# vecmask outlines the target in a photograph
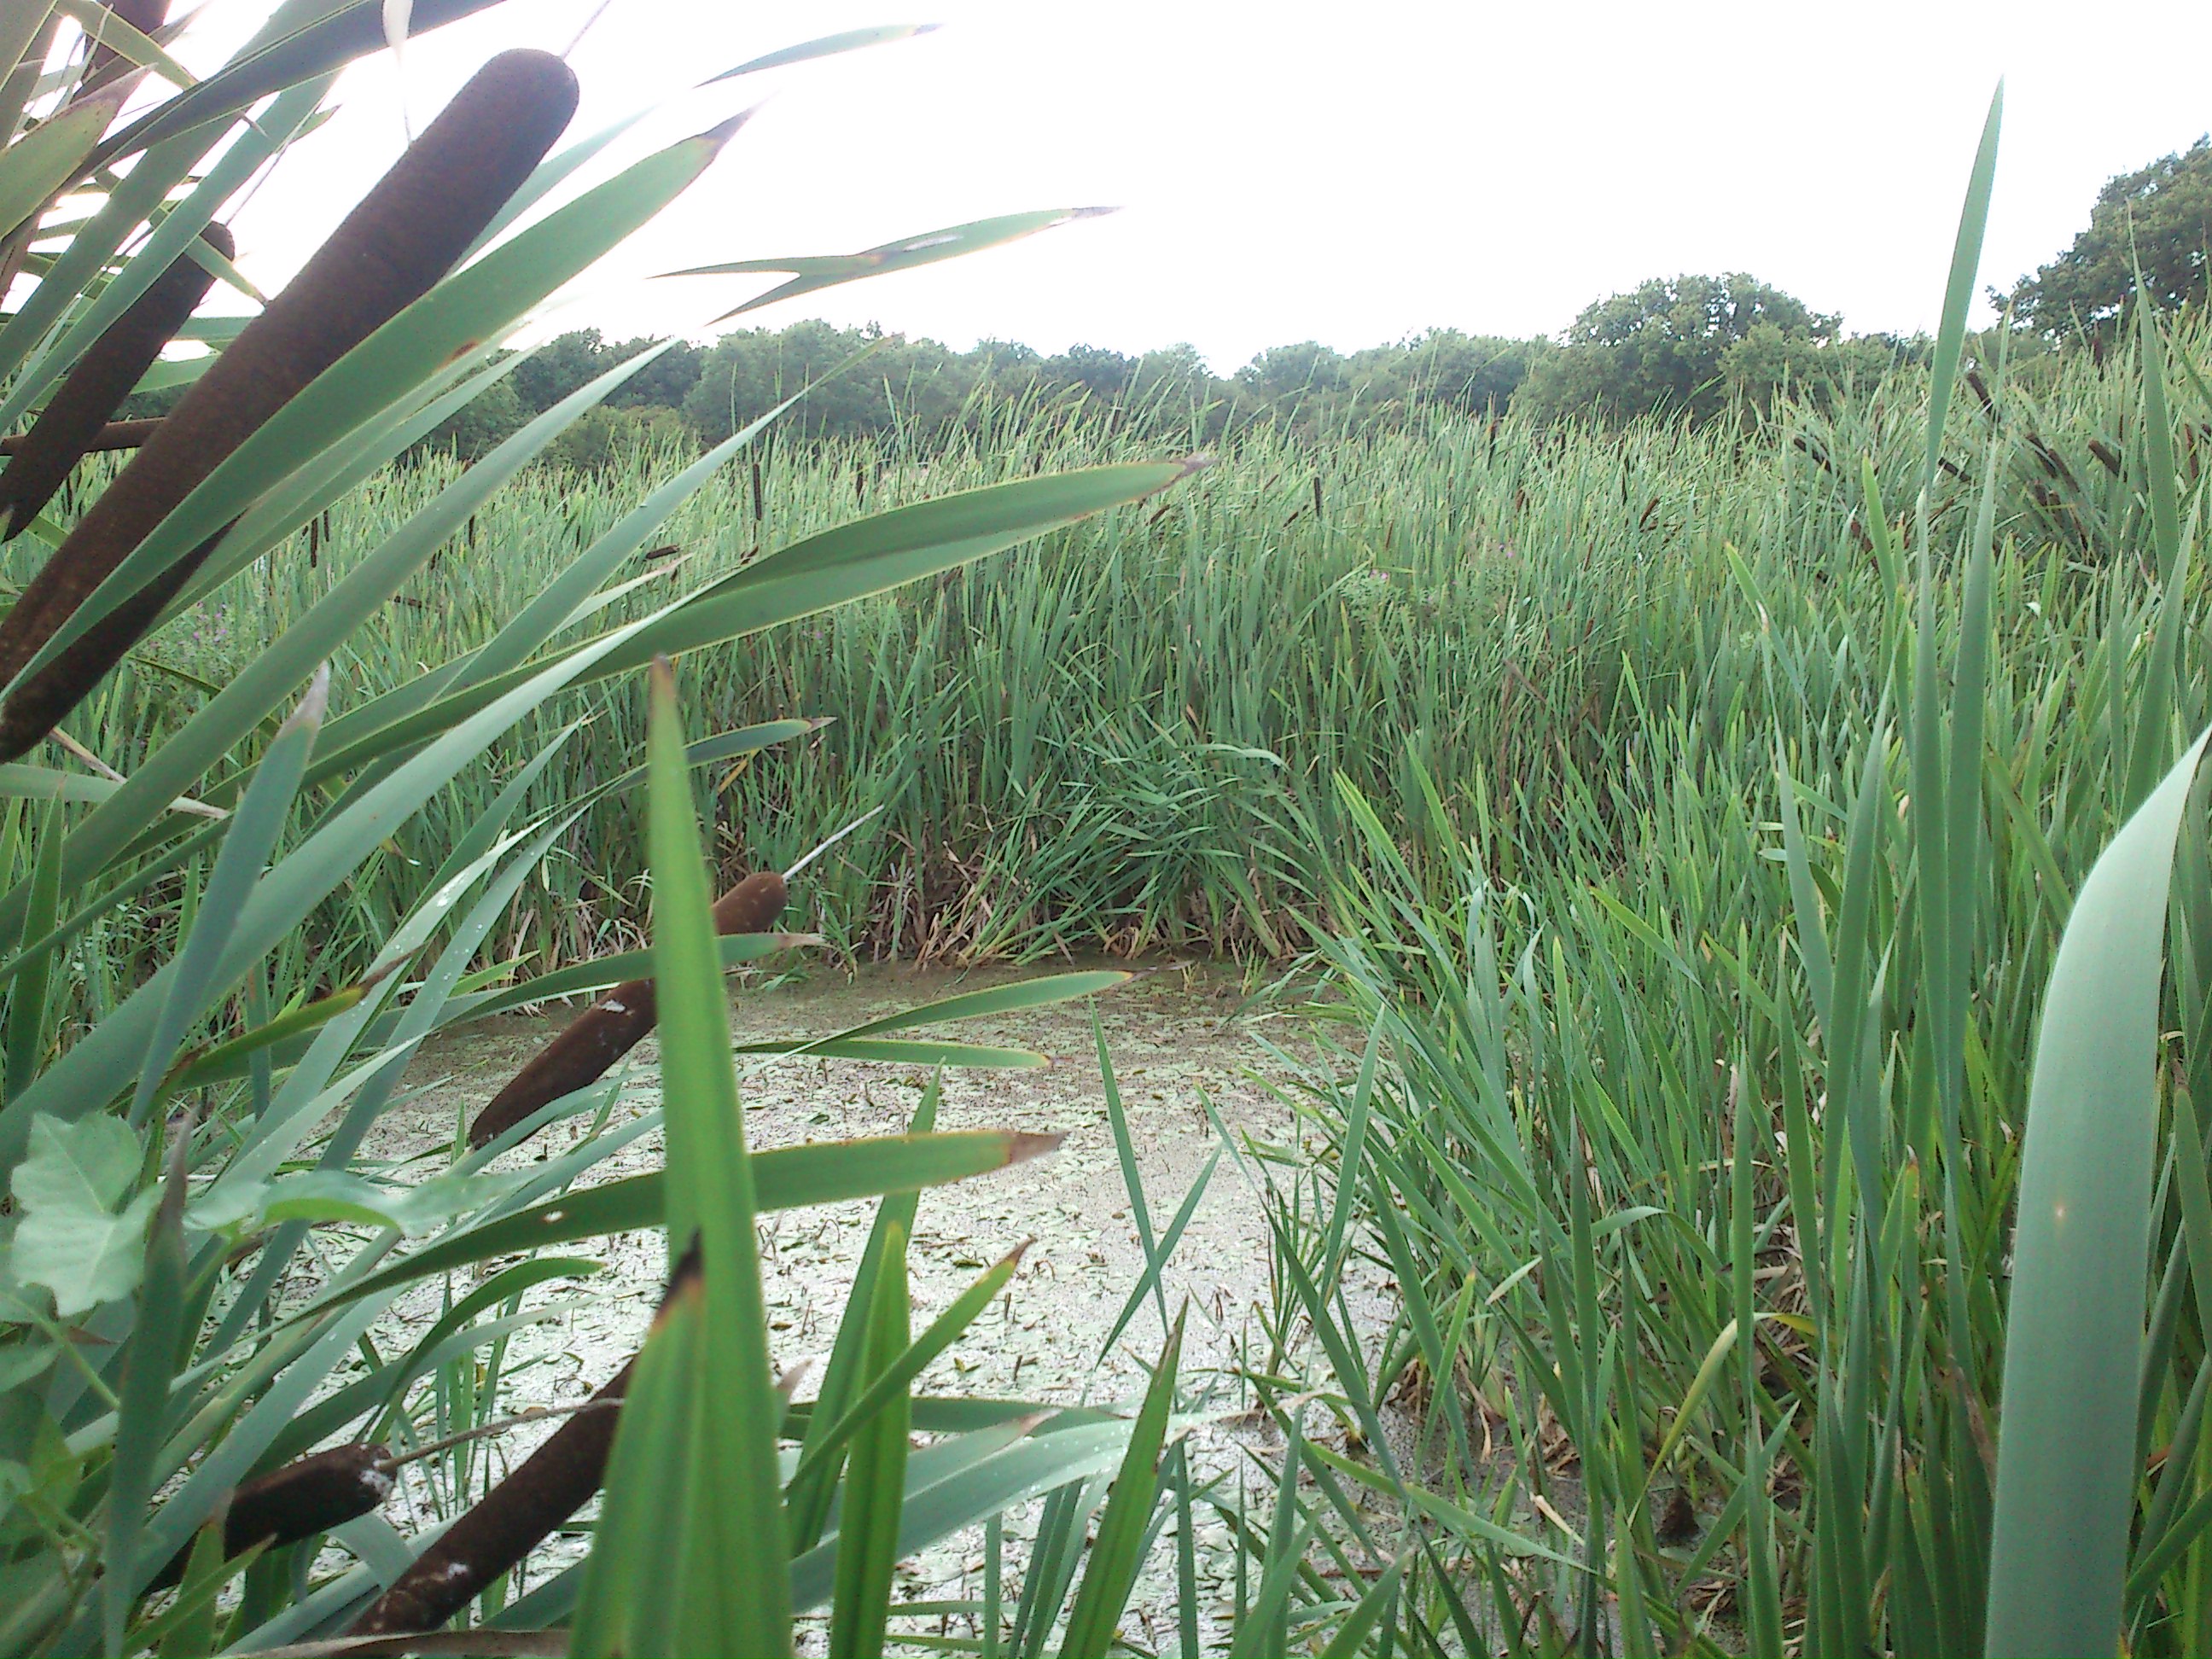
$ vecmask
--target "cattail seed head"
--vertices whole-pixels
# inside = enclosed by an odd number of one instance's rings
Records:
[[[593,1083],[654,1028],[657,1022],[657,996],[653,980],[643,977],[617,985],[580,1013],[567,1028],[538,1051],[479,1112],[468,1130],[471,1147],[484,1146],[552,1102]],[[788,902],[787,884],[781,874],[770,871],[750,875],[720,896],[713,908],[716,931],[726,936],[769,931]]]
[[[527,1459],[454,1522],[362,1616],[349,1633],[358,1638],[437,1629],[524,1558],[598,1492],[604,1480],[623,1400],[636,1365],[634,1357],[592,1397],[592,1407],[572,1416]],[[696,1245],[680,1260],[664,1293],[652,1328],[656,1330],[678,1298],[697,1293],[700,1258]]]
[[[187,252],[179,255],[85,351],[50,398],[32,429],[15,443],[12,458],[0,479],[0,539],[13,538],[42,510],[80,459],[94,446],[104,425],[204,300],[213,278]],[[200,239],[227,259],[234,254],[234,239],[225,226],[209,224]]]
[[[232,1495],[224,1522],[224,1554],[233,1558],[260,1544],[277,1548],[326,1533],[377,1509],[393,1489],[393,1477],[386,1466],[391,1455],[389,1446],[378,1443],[351,1443],[307,1456],[240,1485]],[[159,1589],[180,1581],[190,1548],[179,1552],[150,1583],[149,1589]]]
[[[311,381],[444,276],[543,158],[574,111],[578,87],[568,65],[547,52],[514,50],[491,59],[454,98],[295,276],[194,384],[157,433],[71,532],[0,625],[0,681],[12,680],[88,597],[207,476]],[[135,643],[214,548],[211,538],[117,606],[0,706],[0,759],[16,758],[41,739]]]

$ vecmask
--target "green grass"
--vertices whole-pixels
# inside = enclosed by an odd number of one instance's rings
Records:
[[[1473,790],[1464,762],[1410,755],[1411,786],[1340,776],[1334,822],[1353,830],[1328,890],[1326,1036],[1297,1101],[1321,1158],[1273,1153],[1287,1283],[1275,1321],[1279,1368],[1303,1321],[1334,1332],[1331,1409],[1352,1431],[1395,1395],[1419,1426],[1420,1474],[1335,1460],[1399,1510],[1389,1552],[1419,1544],[1399,1617],[1407,1640],[1461,1622],[1505,1651],[2200,1652],[2212,1638],[2207,1271],[2212,1241],[2202,1131],[2212,872],[2196,735],[2212,710],[2206,601],[2192,556],[2202,506],[2208,338],[2195,325],[2161,339],[2147,322],[2135,352],[2023,386],[1990,363],[1956,402],[1922,511],[1910,428],[1927,405],[1893,387],[1828,424],[1796,416],[1712,472],[1695,533],[1623,636],[1592,594],[1580,683],[1524,705],[1557,732],[1562,765],[1492,769]],[[1344,1199],[1400,1296],[1393,1328],[1356,1358],[1333,1285]],[[1595,566],[1631,586],[1632,565],[1606,537],[1553,543],[1551,580],[1570,588]],[[1566,1559],[1517,1556],[1495,1533],[1503,1522]],[[1587,464],[1583,499],[1620,509]]]
[[[796,714],[832,720],[805,744],[716,770],[713,851],[726,871],[784,864],[871,807],[885,810],[812,872],[801,895],[812,923],[854,955],[1034,956],[1065,948],[1296,952],[1330,930],[1329,855],[1350,829],[1332,781],[1341,774],[1378,806],[1418,871],[1442,871],[1458,837],[1481,835],[1504,879],[1564,833],[1620,856],[1615,782],[1685,717],[1712,740],[1763,675],[1760,607],[1800,645],[1805,696],[1823,723],[1862,688],[1884,609],[1881,573],[1860,531],[1858,457],[1870,458],[1889,514],[1910,517],[1925,393],[1907,378],[1828,417],[1793,411],[1747,438],[1649,424],[1617,435],[1462,422],[1316,449],[1255,434],[1175,496],[1056,533],[997,562],[682,659],[684,695],[712,732]],[[378,611],[335,665],[334,718],[490,635],[673,465],[665,453],[612,476],[525,471]],[[1065,423],[998,430],[922,459],[861,446],[766,455],[759,521],[744,461],[713,478],[654,538],[678,547],[687,586],[853,514],[1059,467],[1158,453],[1168,441]],[[88,748],[123,770],[206,699],[256,647],[295,618],[453,477],[439,462],[369,478],[337,514],[312,564],[300,538],[156,641],[73,728]],[[2062,524],[2051,607],[2035,614],[2044,573],[2003,594],[2001,650],[2055,661],[2093,585],[2065,563],[2112,566],[2142,516],[2087,447],[2125,448],[2126,371],[2071,364],[2046,388],[2008,390],[2006,419],[2051,443],[2078,490],[2014,460],[2000,520],[2008,536]],[[642,746],[642,699],[629,682],[550,702],[495,750],[492,763],[433,801],[354,882],[305,945],[333,975],[383,935],[421,878],[511,770],[585,716],[530,791],[530,805],[574,799],[630,768]],[[496,945],[533,972],[642,942],[638,820],[619,798],[599,801],[561,840],[538,881],[544,896]],[[173,882],[101,925],[109,957],[157,933]],[[627,562],[609,619],[639,614],[665,594],[665,559]],[[1963,534],[1969,490],[1939,472],[1930,525],[1939,541]],[[1948,459],[1972,464],[1980,408],[1962,393]]]

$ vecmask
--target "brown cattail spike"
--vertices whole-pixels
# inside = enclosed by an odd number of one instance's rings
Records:
[[[94,447],[105,424],[196,309],[210,285],[212,274],[185,252],[167,266],[82,355],[49,400],[33,429],[15,442],[9,464],[0,476],[0,539],[13,538],[43,509],[82,456]],[[210,223],[200,239],[227,259],[235,250],[227,228]]]
[[[643,978],[619,984],[591,1006],[527,1062],[471,1123],[470,1146],[483,1146],[550,1103],[592,1084],[654,1028],[658,1017],[653,981]],[[726,936],[769,932],[787,903],[787,888],[782,875],[769,871],[747,877],[717,900],[713,911],[717,931]]]
[[[577,1413],[434,1543],[362,1615],[351,1634],[370,1636],[434,1629],[450,1619],[589,1500],[602,1483],[619,1415],[616,1409],[596,1409]],[[632,1379],[633,1358],[592,1396],[594,1406],[618,1405]]]
[[[161,423],[159,418],[143,418],[105,422],[98,428],[83,447],[86,453],[133,450],[143,447]],[[0,457],[12,458],[21,451],[29,434],[0,436]]]
[[[520,1561],[594,1495],[603,1482],[620,1413],[617,1408],[580,1411],[455,1522],[365,1612],[349,1633],[362,1637],[434,1630],[442,1625]],[[679,1262],[663,1297],[655,1328],[675,1299],[698,1284],[698,1254],[695,1247]],[[636,1363],[634,1357],[592,1397],[593,1406],[617,1407],[626,1394]]]
[[[441,278],[538,165],[573,114],[578,92],[574,75],[558,58],[538,51],[511,51],[492,59],[466,85],[295,276],[192,386],[155,435],[56,551],[0,626],[0,682],[13,680],[84,600],[208,474],[323,371]],[[186,554],[88,630],[70,650],[10,695],[0,711],[0,759],[15,759],[39,742],[134,644],[212,549],[212,542]]]
[[[393,1478],[386,1466],[391,1449],[381,1443],[356,1442],[307,1456],[242,1485],[233,1494],[224,1523],[225,1556],[233,1558],[261,1543],[276,1548],[325,1533],[376,1509],[393,1489]],[[149,1585],[149,1589],[163,1589],[180,1580],[189,1553],[189,1547],[173,1559]]]

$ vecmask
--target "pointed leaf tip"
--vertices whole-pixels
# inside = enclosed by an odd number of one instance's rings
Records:
[[[1066,1138],[1062,1132],[1038,1133],[1020,1132],[1011,1137],[1007,1163],[1009,1166],[1048,1154],[1057,1150]]]
[[[330,696],[331,673],[329,662],[325,660],[319,665],[311,678],[308,688],[292,714],[284,723],[285,731],[304,726],[319,730],[327,713]]]
[[[724,146],[772,100],[772,95],[760,100],[720,124],[705,131],[699,136],[717,150]]]

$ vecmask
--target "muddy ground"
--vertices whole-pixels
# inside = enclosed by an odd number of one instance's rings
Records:
[[[1109,1351],[1101,1345],[1145,1267],[1106,1109],[1089,1001],[942,1027],[962,1040],[1040,1049],[1054,1062],[1042,1070],[948,1072],[943,1083],[939,1128],[1006,1127],[1065,1135],[1055,1154],[921,1197],[911,1249],[917,1330],[1006,1252],[1034,1240],[1006,1293],[923,1378],[919,1391],[1009,1395],[1067,1404],[1133,1400],[1163,1338],[1157,1315],[1147,1307]],[[1252,1000],[1245,981],[1214,966],[1174,965],[1145,970],[1094,1003],[1125,1104],[1155,1231],[1164,1229],[1219,1140],[1206,1103],[1233,1134],[1279,1144],[1291,1133],[1291,1112],[1269,1085],[1283,1083],[1259,1039],[1297,1045],[1298,1022]],[[1185,1383],[1226,1413],[1245,1402],[1234,1370],[1248,1346],[1262,1358],[1273,1298],[1264,1206],[1233,1159],[1224,1158],[1165,1274],[1170,1308],[1189,1304]],[[608,1271],[583,1282],[572,1306],[512,1340],[506,1361],[507,1409],[583,1400],[641,1341],[665,1272],[665,1243],[658,1232],[612,1238],[592,1249]],[[748,1133],[754,1146],[902,1132],[928,1081],[921,1069],[810,1059],[772,1061],[744,1077]],[[766,1297],[780,1365],[825,1358],[872,1218],[872,1204],[856,1203],[774,1216],[764,1227]],[[739,991],[732,1025],[740,1041],[824,1035],[917,1004],[1031,975],[1036,970],[920,971],[890,967]],[[374,1152],[398,1157],[451,1143],[457,1116],[490,1096],[572,1011],[479,1025],[424,1050],[412,1076],[433,1085],[410,1110],[387,1118]],[[901,1569],[908,1599],[945,1600],[980,1595],[981,1547],[973,1537],[952,1540]],[[1175,1650],[1171,1546],[1162,1541],[1131,1604],[1127,1633],[1157,1653]],[[1233,1559],[1225,1527],[1202,1518],[1198,1532],[1206,1625],[1217,1632],[1231,1598]],[[1269,1449],[1261,1428],[1224,1422],[1194,1439],[1200,1468],[1225,1471]],[[657,1103],[657,1053],[650,1040],[632,1055],[617,1118]],[[586,1178],[592,1182],[658,1166],[658,1133],[629,1145]],[[563,1124],[516,1157],[558,1152],[581,1131]],[[1379,1285],[1356,1286],[1362,1312],[1383,1316]],[[504,1455],[518,1459],[544,1430],[515,1433]],[[1008,1520],[1014,1541],[1034,1520],[1034,1506]]]

